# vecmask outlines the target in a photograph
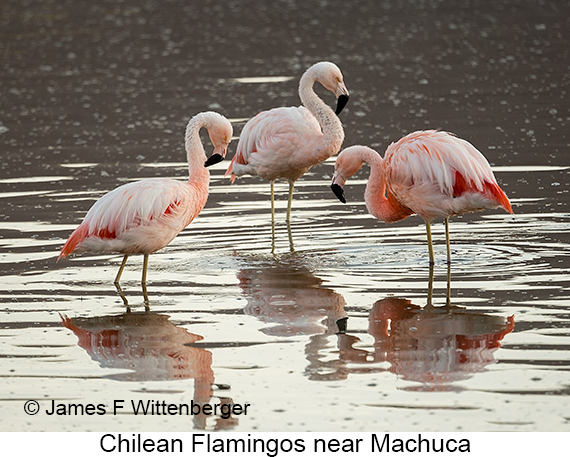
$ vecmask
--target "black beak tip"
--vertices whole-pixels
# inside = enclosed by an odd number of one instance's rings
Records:
[[[347,329],[347,325],[348,317],[344,317],[336,321],[337,329],[338,327],[338,333],[336,334],[346,334]]]
[[[342,94],[338,97],[337,101],[337,105],[335,113],[338,116],[342,111],[348,102],[349,100],[349,96],[347,95]]]
[[[332,184],[331,187],[331,189],[335,195],[342,203],[346,203],[346,200],[344,196],[344,191],[342,187],[338,184]]]
[[[208,158],[205,163],[205,167],[209,167],[210,166],[218,163],[222,161],[223,160],[223,156],[220,154],[214,154]]]

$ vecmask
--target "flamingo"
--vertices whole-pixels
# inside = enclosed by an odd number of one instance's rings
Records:
[[[201,212],[207,200],[209,191],[209,172],[206,167],[223,159],[233,133],[231,123],[223,116],[215,112],[202,112],[193,117],[186,126],[185,143],[188,161],[189,178],[187,182],[163,178],[151,178],[123,185],[106,194],[93,205],[80,225],[76,228],[62,248],[57,260],[64,258],[74,252],[87,252],[91,253],[116,252],[124,255],[121,265],[114,281],[120,291],[119,282],[129,256],[133,254],[140,254],[144,256],[141,282],[144,290],[146,283],[149,254],[166,246]],[[202,127],[207,129],[214,148],[212,156],[206,160],[206,155],[199,134]]]
[[[313,166],[338,153],[344,139],[343,128],[338,116],[348,101],[349,93],[343,81],[343,76],[339,68],[331,62],[318,62],[311,66],[302,76],[299,83],[299,94],[303,107],[281,107],[261,112],[247,122],[241,133],[236,152],[226,172],[233,183],[237,177],[248,174],[260,176],[271,183],[271,198],[272,226],[274,226],[274,181],[279,178],[286,178],[289,183],[288,206],[286,219],[289,226],[290,220],[294,183]],[[337,97],[336,113],[318,97],[312,88],[316,80]]]
[[[444,217],[447,248],[447,263],[451,262],[449,227],[449,218],[454,215],[499,207],[512,214],[513,210],[507,197],[499,186],[485,157],[470,143],[447,132],[430,130],[413,132],[387,147],[384,159],[371,148],[364,146],[352,146],[343,150],[337,158],[331,188],[341,202],[346,203],[343,187],[347,179],[355,174],[366,161],[370,167],[370,175],[365,192],[365,201],[368,212],[380,220],[391,223],[416,214],[425,220],[430,262],[434,265],[434,256],[430,223],[434,218]]]

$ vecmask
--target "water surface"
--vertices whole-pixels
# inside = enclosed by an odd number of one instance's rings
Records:
[[[7,1],[2,7],[0,138],[0,200],[4,206],[0,220],[0,336],[1,430],[277,431],[568,431],[570,427],[569,374],[570,362],[570,248],[568,103],[570,10],[562,2],[472,1],[456,7],[448,2],[364,1],[348,8],[338,2],[234,2],[102,2],[88,6],[72,2]],[[452,257],[449,286],[442,224],[435,224],[436,265],[430,273],[423,221],[416,216],[389,226],[367,214],[362,198],[368,171],[365,167],[346,186],[347,205],[338,202],[329,187],[334,158],[312,169],[296,185],[290,238],[285,221],[286,183],[277,185],[277,228],[272,240],[268,183],[247,176],[232,186],[223,175],[228,161],[213,166],[210,198],[202,214],[166,248],[151,256],[148,285],[149,305],[146,309],[139,282],[142,259],[132,257],[121,279],[129,310],[111,283],[122,259],[115,255],[82,256],[55,262],[61,246],[96,199],[125,182],[156,176],[184,178],[186,171],[182,141],[186,121],[200,110],[215,109],[233,120],[237,137],[245,121],[262,109],[298,104],[297,83],[302,71],[316,60],[332,60],[342,68],[352,98],[341,116],[346,130],[345,146],[365,143],[383,153],[387,145],[414,129],[447,129],[472,142],[487,156],[516,214],[493,211],[454,218],[451,223]],[[247,415],[145,416],[126,411],[116,415],[46,416],[50,402],[111,405],[114,400],[251,405]],[[23,413],[25,400],[37,400],[42,411],[33,417]],[[317,89],[329,104],[333,96]]]

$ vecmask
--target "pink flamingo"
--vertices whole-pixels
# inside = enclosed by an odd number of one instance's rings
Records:
[[[93,205],[85,217],[84,221],[76,228],[62,248],[58,259],[63,258],[74,252],[117,252],[125,255],[114,282],[117,286],[129,255],[142,254],[144,258],[141,284],[145,286],[146,282],[149,254],[166,246],[201,212],[207,200],[209,191],[209,172],[206,167],[221,160],[225,155],[233,133],[231,123],[223,116],[214,112],[204,112],[196,115],[189,122],[186,129],[185,142],[188,161],[189,177],[187,182],[163,178],[151,178],[123,185],[106,194]],[[203,127],[207,129],[214,148],[212,156],[207,160],[198,131]]]
[[[340,70],[335,64],[328,62],[320,62],[311,66],[302,76],[299,83],[299,94],[303,107],[281,107],[261,112],[247,122],[241,133],[236,152],[225,175],[230,175],[233,183],[237,177],[247,174],[260,176],[271,183],[271,201],[272,223],[274,226],[274,181],[280,177],[289,180],[289,190],[287,216],[287,223],[290,223],[290,218],[294,183],[313,166],[338,153],[344,139],[343,128],[338,116],[348,101],[349,93],[343,81],[343,76]],[[316,80],[338,97],[336,113],[317,96],[313,89]]]
[[[430,260],[434,264],[434,258],[430,222],[437,217],[444,217],[447,247],[447,262],[451,261],[449,230],[449,216],[499,207],[512,214],[511,203],[499,186],[485,157],[470,143],[449,133],[431,130],[411,133],[388,147],[384,159],[375,151],[365,146],[352,146],[342,151],[337,158],[331,187],[336,196],[345,204],[343,187],[347,179],[355,174],[365,161],[370,167],[370,175],[365,192],[365,201],[368,212],[377,218],[386,222],[398,221],[415,213],[425,220]]]

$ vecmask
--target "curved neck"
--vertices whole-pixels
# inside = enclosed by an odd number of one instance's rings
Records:
[[[195,181],[205,176],[209,176],[209,172],[204,165],[207,158],[205,152],[199,133],[202,127],[208,128],[210,121],[205,113],[201,113],[192,118],[188,123],[185,134],[185,146],[187,155],[189,176],[189,181]]]
[[[386,222],[394,222],[405,218],[414,213],[410,209],[401,204],[394,196],[387,187],[386,182],[386,176],[385,163],[381,156],[372,150],[367,150],[363,155],[363,161],[369,164],[371,170],[368,182],[365,191],[365,200],[368,211],[377,218]]]
[[[304,107],[310,111],[315,117],[321,127],[323,135],[322,140],[318,143],[315,157],[322,161],[335,154],[339,151],[344,140],[344,133],[342,125],[338,117],[330,107],[322,100],[317,95],[314,91],[313,86],[318,79],[309,69],[301,78],[299,85],[299,96]]]

